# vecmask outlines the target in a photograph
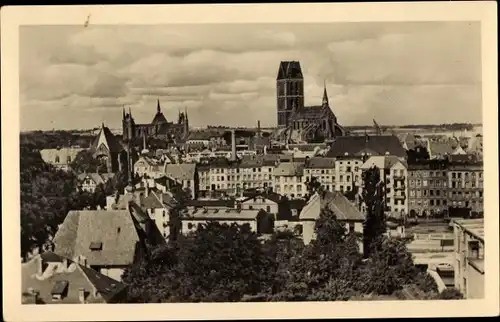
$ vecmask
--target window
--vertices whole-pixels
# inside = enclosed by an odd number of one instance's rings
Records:
[[[56,156],[55,159],[55,163],[59,163],[60,161],[60,160],[59,156]]]
[[[71,163],[71,156],[67,156],[67,163]]]

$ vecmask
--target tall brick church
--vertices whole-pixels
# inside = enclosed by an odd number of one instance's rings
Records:
[[[168,139],[173,138],[186,138],[189,132],[189,122],[187,112],[179,112],[178,120],[177,123],[172,122],[168,122],[161,110],[159,99],[157,102],[156,113],[151,123],[147,124],[136,124],[131,112],[126,113],[124,108],[122,121],[123,139],[125,141],[133,140],[139,138],[145,137],[148,138],[152,137]]]
[[[299,61],[282,61],[280,64],[277,79],[277,121],[278,127],[284,133],[286,132],[287,141],[300,142],[306,142],[327,140],[331,140],[337,137],[345,135],[345,130],[337,123],[337,118],[330,107],[327,92],[325,86],[321,105],[311,106],[304,106],[304,79]]]

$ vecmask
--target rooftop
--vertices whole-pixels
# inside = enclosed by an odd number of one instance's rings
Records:
[[[110,302],[125,289],[125,285],[90,268],[79,264],[69,259],[66,259],[51,252],[47,252],[36,256],[28,262],[22,264],[22,279],[23,303],[34,303],[31,290],[38,292],[38,299],[37,303],[51,304],[56,303],[66,303],[73,304],[80,303],[79,294],[79,290],[83,288],[88,303],[95,303]],[[52,295],[57,294],[63,295],[60,300],[53,300]]]
[[[454,219],[453,221],[456,225],[460,226],[463,230],[467,232],[481,241],[484,242],[484,219],[480,218],[482,219]]]
[[[220,209],[195,209],[188,209],[187,216],[182,219],[185,220],[256,220],[258,215],[261,210],[254,210]]]

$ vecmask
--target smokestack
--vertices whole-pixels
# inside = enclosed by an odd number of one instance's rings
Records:
[[[257,125],[257,137],[260,138],[261,134],[260,121],[261,120],[258,120]]]
[[[231,156],[231,160],[234,161],[236,160],[236,144],[235,131],[233,128],[231,131],[232,150]]]

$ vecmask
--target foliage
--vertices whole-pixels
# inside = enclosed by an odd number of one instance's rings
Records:
[[[363,180],[364,184],[363,193],[363,198],[366,208],[366,214],[367,218],[364,224],[364,243],[365,256],[369,256],[372,251],[376,251],[376,249],[380,247],[380,242],[381,238],[386,231],[386,220],[384,212],[384,187],[380,175],[380,169],[374,166],[363,173]]]
[[[71,168],[77,173],[104,173],[108,172],[106,164],[97,159],[94,158],[91,151],[87,150],[81,150],[77,155],[71,164]]]
[[[51,149],[66,146],[72,146],[89,147],[94,137],[89,133],[78,133],[75,131],[68,131],[61,130],[57,131],[39,131],[25,132],[20,134],[20,140],[21,146],[35,146],[39,149]]]
[[[457,289],[453,287],[451,288],[447,288],[442,291],[437,297],[437,299],[445,300],[462,299],[464,298],[463,294]]]
[[[21,255],[24,259],[35,248],[42,247],[55,233],[58,227],[63,221],[69,210],[76,210],[88,208],[94,209],[99,205],[105,204],[105,197],[101,192],[102,187],[98,188],[96,194],[78,191],[76,178],[74,174],[58,170],[42,161],[39,151],[32,145],[20,145],[20,159],[21,225]]]
[[[273,264],[272,258],[266,255],[266,251],[248,225],[224,225],[214,222],[210,222],[206,224],[200,224],[196,232],[185,237],[179,238],[172,245],[170,251],[160,252],[157,258],[149,262],[141,262],[126,271],[122,280],[130,286],[129,301],[134,302],[202,302],[239,301],[246,294],[255,295],[267,288],[271,281],[271,275],[266,272]]]
[[[261,242],[248,226],[226,225],[211,223],[201,225],[196,231],[186,236],[181,235],[166,246],[156,249],[152,259],[142,261],[126,270],[123,279],[129,286],[128,302],[209,302],[232,301],[318,301],[347,300],[369,294],[376,296],[397,294],[406,285],[422,297],[431,298],[437,294],[437,287],[430,277],[418,271],[414,266],[411,254],[407,250],[405,240],[380,237],[380,247],[375,249],[365,261],[359,251],[359,236],[347,232],[345,225],[337,220],[334,212],[323,209],[315,226],[316,239],[307,245],[295,237],[275,234],[268,240]]]

